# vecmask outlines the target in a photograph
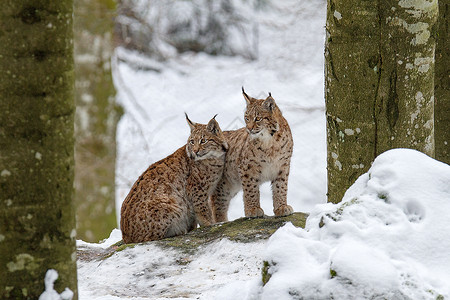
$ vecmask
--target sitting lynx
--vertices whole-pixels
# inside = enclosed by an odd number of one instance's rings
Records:
[[[226,151],[228,147],[218,123],[214,118],[206,125],[191,122],[186,114],[186,116],[191,132],[188,143],[169,156],[151,165],[139,178],[134,184],[122,205],[121,212],[121,220],[120,224],[124,243],[134,243],[155,240],[186,233],[197,227],[197,222],[201,225],[212,225],[215,221],[209,201],[210,197],[222,175]]]
[[[266,99],[256,99],[248,96],[242,87],[243,95],[247,103],[245,114],[246,127],[233,131],[225,131],[224,135],[229,145],[223,177],[218,184],[212,199],[214,212],[217,222],[227,221],[227,212],[230,200],[239,190],[243,189],[244,196],[244,208],[246,217],[259,217],[264,215],[260,202],[259,185],[266,181],[271,181],[272,185],[274,215],[279,216],[290,215],[293,211],[291,206],[287,205],[287,198],[288,179],[293,146],[293,141],[289,125],[280,111],[270,93]]]

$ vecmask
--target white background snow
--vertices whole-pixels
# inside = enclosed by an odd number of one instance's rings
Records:
[[[264,97],[271,91],[291,126],[295,142],[288,196],[288,201],[296,211],[311,212],[305,230],[288,224],[276,232],[268,241],[246,244],[237,243],[224,239],[203,247],[196,254],[190,255],[173,250],[164,250],[150,243],[122,251],[103,261],[78,262],[79,299],[109,300],[122,299],[331,299],[438,299],[439,295],[450,298],[450,217],[450,167],[413,150],[392,150],[379,157],[368,173],[361,176],[346,194],[341,205],[326,204],[326,156],[323,87],[323,50],[326,1],[322,0],[300,1],[273,1],[271,9],[253,14],[259,25],[259,56],[255,62],[238,57],[215,57],[204,54],[188,53],[174,57],[165,63],[159,63],[126,51],[118,49],[117,56],[137,64],[160,68],[161,72],[136,70],[116,59],[114,75],[120,101],[125,108],[125,114],[118,128],[118,209],[134,181],[150,164],[166,156],[185,143],[189,131],[184,119],[185,111],[193,121],[206,123],[215,113],[223,129],[235,129],[244,125],[242,117],[245,106],[240,91],[242,85],[251,96]],[[230,220],[243,216],[242,196],[238,195],[233,201],[229,214]],[[77,243],[79,247],[106,247],[121,239],[120,230],[114,230],[110,238],[100,244]],[[269,187],[265,184],[262,195],[262,205],[267,215],[273,214]],[[271,278],[263,288],[261,281],[261,267],[264,260],[269,261]]]

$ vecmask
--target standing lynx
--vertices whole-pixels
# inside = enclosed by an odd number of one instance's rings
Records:
[[[202,226],[214,224],[215,220],[210,206],[209,199],[222,175],[225,161],[225,155],[228,147],[218,123],[214,118],[206,125],[191,122],[186,114],[186,116],[191,132],[188,143],[169,156],[151,165],[138,179],[134,184],[122,205],[121,212],[121,226],[123,241],[127,243],[134,243],[155,240],[186,233],[196,227],[198,222]]]
[[[290,215],[293,211],[291,206],[287,205],[287,197],[288,179],[293,146],[293,141],[289,125],[280,111],[270,93],[266,99],[256,99],[248,96],[242,88],[243,95],[247,103],[245,114],[246,127],[233,131],[225,131],[224,134],[229,146],[225,165],[224,174],[212,198],[214,212],[217,222],[227,221],[227,212],[230,200],[239,190],[243,189],[245,217],[258,217],[263,216],[264,212],[260,206],[260,198],[259,185],[267,181],[271,181],[272,187],[274,214],[278,216]]]

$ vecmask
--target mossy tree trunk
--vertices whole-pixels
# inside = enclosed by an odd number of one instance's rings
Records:
[[[439,0],[439,10],[437,42],[435,60],[435,141],[436,159],[437,159],[450,165],[450,60],[449,17],[449,10],[450,0]]]
[[[47,270],[51,268],[58,271],[59,277],[55,284],[55,289],[61,292],[67,286],[77,295],[75,234],[75,211],[73,203],[74,147],[73,130],[74,126],[73,61],[72,0],[46,1],[17,1],[10,0],[1,2],[0,11],[0,195],[0,299],[37,299],[44,290],[44,277]]]
[[[328,0],[327,11],[325,58],[325,85],[327,128],[328,201],[336,203],[340,202],[345,191],[358,177],[369,169],[371,163],[377,155],[391,148],[403,147],[416,149],[434,157],[434,129],[433,125],[434,89],[434,62],[436,21],[438,13],[438,5],[437,0],[400,1]]]
[[[113,228],[117,228],[117,223],[115,211],[115,170],[116,148],[116,126],[120,116],[119,110],[115,103],[115,92],[111,72],[111,58],[113,50],[112,40],[116,5],[115,0],[75,0],[75,65],[76,87],[76,115],[75,130],[76,134],[75,161],[75,201],[77,208],[77,238],[87,241],[96,242],[107,237]]]

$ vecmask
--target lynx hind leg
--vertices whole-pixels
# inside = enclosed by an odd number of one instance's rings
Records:
[[[194,225],[190,224],[196,220],[191,217],[191,223],[188,218],[187,210],[183,210],[174,199],[162,199],[157,201],[150,201],[143,203],[137,207],[134,214],[129,214],[128,229],[123,235],[125,243],[133,243],[159,240],[171,236],[183,234],[189,231]]]
[[[164,237],[170,237],[185,234],[190,231],[196,228],[197,224],[194,212],[192,207],[185,206],[184,204],[178,204],[178,201],[173,200],[171,205],[168,205],[167,210],[167,214],[166,218],[167,224],[167,230]]]
[[[287,201],[288,177],[289,173],[285,171],[280,171],[278,177],[272,181],[272,188],[273,202],[274,212],[275,216],[285,216],[289,215],[293,213],[293,209],[289,204],[288,206]]]
[[[163,239],[165,236],[169,226],[165,225],[162,216],[156,215],[149,217],[152,212],[147,210],[146,214],[142,213],[127,216],[126,219],[121,223],[128,224],[121,226],[123,241],[125,243],[137,243]]]

